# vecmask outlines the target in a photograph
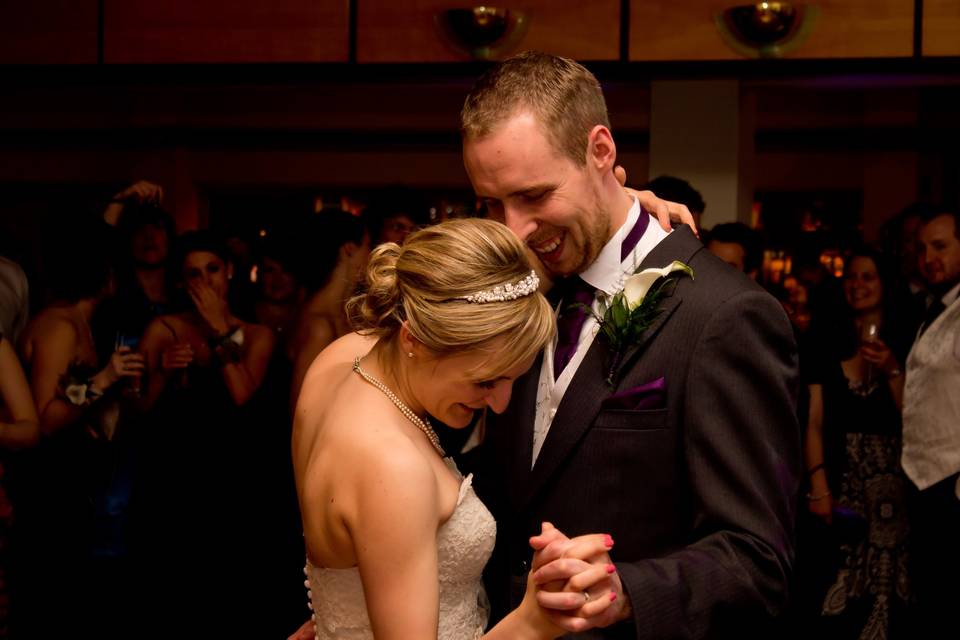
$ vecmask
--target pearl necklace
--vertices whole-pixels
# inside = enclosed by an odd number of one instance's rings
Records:
[[[383,383],[366,372],[360,366],[360,357],[358,356],[354,359],[353,370],[358,374],[366,381],[383,392],[408,420],[424,433],[432,445],[442,458],[446,456],[445,452],[441,446],[439,438],[428,422],[418,416],[397,396]]]

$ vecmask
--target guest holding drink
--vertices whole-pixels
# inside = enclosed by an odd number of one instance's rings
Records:
[[[830,526],[831,538],[839,547],[840,564],[824,598],[821,611],[824,629],[856,637],[865,628],[883,628],[886,637],[902,627],[910,600],[907,552],[906,480],[900,465],[902,400],[904,380],[902,365],[913,333],[897,321],[895,310],[899,297],[882,256],[868,248],[855,251],[847,261],[843,281],[846,305],[840,312],[836,340],[820,339],[820,351],[809,377],[810,405],[805,447],[808,488],[806,499],[809,512]]]
[[[97,308],[113,291],[112,267],[102,234],[66,233],[72,242],[51,255],[54,303],[35,316],[20,339],[20,354],[27,370],[43,436],[40,446],[18,456],[11,474],[15,503],[20,506],[15,537],[22,543],[18,555],[26,582],[17,609],[22,615],[24,637],[44,637],[64,623],[75,629],[85,629],[98,614],[96,591],[91,585],[98,574],[97,553],[101,521],[98,507],[113,479],[113,449],[111,442],[116,424],[117,402],[123,381],[142,376],[144,357],[123,346],[103,361],[97,356],[91,324]],[[68,571],[79,595],[64,604],[56,577]]]

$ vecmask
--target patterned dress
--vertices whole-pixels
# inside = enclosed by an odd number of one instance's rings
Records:
[[[847,638],[878,639],[899,635],[894,631],[905,624],[911,598],[908,562],[907,480],[900,466],[901,440],[901,418],[886,379],[878,375],[863,383],[846,379],[838,360],[821,365],[813,382],[823,384],[824,412],[824,453],[835,506],[833,529],[840,548],[841,562],[833,584],[827,590],[822,609],[823,616],[835,619]]]

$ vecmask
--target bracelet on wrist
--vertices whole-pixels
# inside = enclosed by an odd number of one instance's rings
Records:
[[[816,465],[807,470],[807,478],[812,477],[813,474],[818,471],[825,468],[825,463],[820,463]]]
[[[241,361],[242,357],[242,348],[237,344],[228,340],[214,348],[212,352],[219,364],[222,366],[229,364],[233,364]]]
[[[831,491],[828,490],[821,494],[814,495],[810,493],[806,493],[805,497],[809,501],[817,501],[822,500],[832,495]]]
[[[230,329],[225,333],[218,336],[211,337],[208,343],[214,355],[222,366],[228,364],[239,362],[242,358],[242,347],[244,340],[244,335],[242,327],[235,327]]]

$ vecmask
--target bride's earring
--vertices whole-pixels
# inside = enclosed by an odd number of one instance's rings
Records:
[[[408,354],[407,354],[409,358],[413,358],[414,356],[413,352],[408,352]]]

